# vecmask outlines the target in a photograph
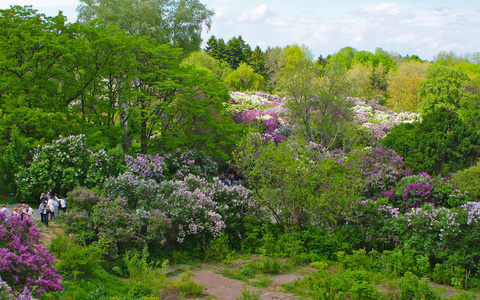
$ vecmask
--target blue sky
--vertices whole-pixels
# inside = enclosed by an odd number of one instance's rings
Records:
[[[251,0],[201,0],[207,7],[215,11],[210,33],[204,32],[205,41],[211,35],[227,40],[234,36],[241,35],[253,48],[258,45],[264,50],[268,47],[283,46],[294,44],[304,45],[308,47],[314,56],[332,54],[346,46],[374,52],[377,47],[404,55],[418,54],[422,59],[432,60],[440,51],[453,51],[459,55],[469,53],[480,52],[480,0],[434,0],[372,1],[346,0],[329,1],[323,0],[265,0],[261,1]],[[0,0],[0,8],[8,8],[11,4],[24,5],[31,5],[40,12],[50,15],[56,14],[61,9],[70,21],[75,21],[79,0]]]

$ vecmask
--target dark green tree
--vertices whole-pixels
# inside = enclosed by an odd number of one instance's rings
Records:
[[[384,146],[394,150],[404,158],[405,165],[411,168],[414,173],[419,173],[425,171],[431,174],[441,174],[446,175],[452,172],[456,172],[472,165],[478,158],[480,154],[479,149],[480,136],[471,126],[461,121],[457,113],[443,108],[439,108],[433,113],[425,115],[421,123],[407,124],[402,124],[393,128],[383,141]]]
[[[256,73],[263,76],[264,77],[268,74],[266,73],[265,60],[265,54],[264,54],[259,46],[256,46],[250,57],[250,61],[249,65],[253,67],[255,73]]]
[[[225,60],[231,65],[232,69],[236,69],[242,62],[249,64],[252,52],[250,45],[245,42],[241,36],[237,36],[239,37],[234,37],[229,40],[226,46],[226,55]]]

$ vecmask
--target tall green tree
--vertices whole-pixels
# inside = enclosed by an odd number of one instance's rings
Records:
[[[200,49],[201,38],[201,34],[204,27],[210,28],[213,11],[206,8],[206,6],[197,0],[178,0],[174,1],[166,0],[81,0],[78,9],[79,13],[78,18],[81,22],[92,23],[98,21],[107,26],[115,25],[133,35],[147,36],[155,39],[160,43],[170,43],[176,47],[180,47],[187,51],[195,51]]]
[[[226,55],[225,59],[230,65],[233,70],[237,69],[239,65],[243,62],[249,64],[251,57],[252,51],[250,45],[245,42],[241,36],[237,36],[239,37],[234,37],[230,39],[227,43],[226,48]]]
[[[60,14],[55,17],[48,17],[38,13],[30,7],[13,6],[9,9],[0,10],[0,111],[0,134],[3,140],[8,140],[8,136],[13,127],[17,126],[23,135],[38,140],[43,139],[50,140],[61,134],[67,134],[76,133],[75,124],[78,124],[78,119],[68,113],[68,107],[78,99],[80,86],[70,84],[75,81],[75,77],[70,70],[76,66],[70,56],[71,44],[71,32],[64,16]]]
[[[425,79],[419,83],[419,94],[422,99],[419,105],[420,112],[425,114],[432,113],[439,108],[445,108],[449,110],[456,111],[460,108],[461,99],[465,96],[465,92],[464,87],[468,78],[466,74],[454,68],[440,65],[433,65],[428,70]]]

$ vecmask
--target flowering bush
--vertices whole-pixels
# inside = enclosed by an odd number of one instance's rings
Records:
[[[129,172],[117,176],[106,179],[102,189],[106,195],[111,198],[121,198],[127,200],[130,209],[136,209],[139,207],[145,209],[151,209],[149,203],[155,200],[160,195],[161,191],[158,182],[152,179],[144,179],[138,175],[135,175]]]
[[[32,221],[26,218],[22,221],[19,215],[10,215],[7,221],[3,212],[0,212],[0,272],[2,276],[0,280],[0,297],[4,294],[24,295],[24,299],[28,299],[31,292],[35,291],[38,297],[45,292],[60,290],[62,289],[62,285],[60,281],[61,276],[57,274],[54,265],[54,258],[45,248],[39,244],[40,234],[33,225]]]
[[[17,182],[19,197],[26,199],[30,199],[37,198],[41,191],[52,190],[64,195],[78,186],[84,186],[93,187],[103,181],[107,176],[119,174],[123,167],[123,154],[118,150],[113,150],[106,152],[102,150],[95,153],[86,147],[85,135],[77,135],[53,141],[51,145],[39,146],[34,154],[30,164],[22,167],[17,175]]]
[[[112,259],[118,258],[119,255],[131,249],[135,249],[139,250],[152,245],[164,244],[164,234],[170,226],[170,220],[162,213],[158,210],[148,211],[130,209],[126,200],[118,198],[114,200],[96,196],[92,191],[86,190],[75,190],[69,196],[69,202],[73,202],[75,208],[68,211],[63,217],[67,222],[69,232],[77,234],[79,240],[88,244],[94,244],[103,249],[104,255]]]
[[[187,236],[194,237],[205,233],[206,234],[213,237],[220,236],[223,230],[227,228],[230,231],[239,231],[243,225],[243,218],[249,214],[254,206],[253,199],[248,190],[241,186],[226,186],[217,180],[211,183],[198,176],[189,175],[183,181],[177,180],[160,183],[164,196],[160,197],[158,202],[152,205],[160,208],[164,208],[166,213],[172,219],[172,227],[177,242],[182,243]]]
[[[390,198],[392,193],[391,190],[400,179],[411,174],[411,170],[408,168],[403,169],[403,159],[394,150],[381,147],[379,148],[369,148],[363,151],[358,164],[356,167],[361,170],[365,185],[365,196],[368,198],[377,198],[379,197]]]
[[[202,151],[177,149],[176,151],[165,155],[165,161],[167,166],[168,172],[166,179],[182,179],[190,174],[210,179],[217,175],[218,167],[214,161]]]
[[[466,195],[454,187],[447,178],[434,177],[424,172],[417,175],[413,175],[402,178],[396,185],[394,189],[394,197],[391,198],[392,203],[403,211],[407,210],[414,207],[420,207],[425,203],[431,203],[436,206],[442,206],[450,208],[458,206],[466,202]]]
[[[390,227],[395,238],[397,245],[407,245],[419,253],[441,258],[445,258],[442,252],[452,246],[454,250],[461,233],[460,224],[457,217],[458,215],[457,211],[442,207],[435,207],[432,203],[427,203],[419,208],[413,208],[404,214],[400,214],[397,219],[391,219]]]
[[[356,98],[348,98],[349,102],[353,104],[352,109],[354,113],[354,118],[357,126],[361,126],[369,130],[375,139],[380,139],[386,136],[389,131],[395,126],[402,123],[409,123],[421,121],[420,115],[416,113],[412,113],[406,112],[396,113],[380,105],[377,100],[363,100]]]
[[[207,178],[211,178],[217,174],[217,164],[203,152],[194,150],[185,150],[177,149],[175,152],[166,154],[162,156],[158,154],[154,155],[149,155],[139,154],[135,157],[127,155],[125,158],[126,164],[128,169],[132,174],[137,175],[145,179],[151,179],[158,182],[174,178],[183,179],[186,175],[191,174],[198,175]]]
[[[355,248],[380,249],[387,249],[391,246],[391,242],[389,239],[389,234],[385,227],[385,222],[392,218],[397,218],[399,214],[399,209],[391,206],[386,199],[382,199],[370,200],[357,200],[351,204],[351,210],[346,211],[342,219],[345,223],[345,231],[348,232],[349,242],[353,244]]]

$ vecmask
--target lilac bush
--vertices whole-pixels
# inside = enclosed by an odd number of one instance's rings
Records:
[[[32,199],[37,197],[39,193],[48,189],[58,192],[60,194],[65,194],[78,186],[82,186],[93,187],[102,183],[103,179],[109,176],[115,176],[123,170],[123,153],[119,150],[114,149],[108,152],[102,150],[94,152],[87,148],[85,135],[77,135],[55,140],[50,144],[42,146],[38,146],[34,154],[31,162],[21,168],[17,175],[18,196],[24,199]]]
[[[94,244],[101,248],[105,256],[110,259],[115,259],[127,251],[133,249],[140,250],[155,245],[162,245],[165,241],[164,235],[170,227],[170,220],[163,213],[158,210],[147,211],[141,210],[136,210],[129,208],[127,200],[119,198],[106,198],[97,196],[93,191],[83,189],[73,191],[69,196],[70,202],[83,204],[74,204],[74,208],[69,210],[63,217],[68,225],[68,232],[76,234],[79,241],[89,244]]]
[[[241,186],[226,186],[216,179],[212,184],[199,176],[189,175],[183,180],[176,180],[160,183],[165,193],[161,200],[155,203],[159,208],[164,208],[166,213],[172,220],[172,229],[177,242],[182,243],[186,237],[190,237],[199,236],[203,234],[214,237],[221,236],[223,229],[236,230],[235,226],[241,226],[241,222],[243,218],[251,213],[254,206],[253,199],[248,190]]]
[[[218,167],[215,161],[214,161],[202,151],[176,149],[176,152],[165,154],[165,161],[167,166],[168,172],[166,179],[182,179],[190,174],[210,179],[217,175]]]
[[[442,256],[442,251],[447,248],[451,247],[455,248],[455,245],[461,236],[461,224],[458,219],[458,214],[456,211],[442,207],[435,207],[432,203],[427,203],[420,208],[414,207],[407,212],[399,215],[397,219],[391,219],[389,226],[391,233],[395,238],[396,245],[407,245],[419,253],[436,256]]]
[[[378,148],[370,148],[363,151],[359,162],[356,167],[361,170],[365,185],[365,196],[368,198],[377,198],[382,197],[388,199],[392,194],[392,189],[400,179],[406,176],[411,175],[411,171],[408,167],[404,169],[403,162],[403,158],[398,155],[395,151],[387,148],[380,147]]]
[[[0,282],[0,296],[3,292],[15,294],[18,299],[29,299],[31,291],[34,291],[37,297],[46,292],[56,291],[62,289],[62,285],[60,281],[61,276],[57,274],[54,265],[54,258],[45,247],[41,246],[39,242],[40,234],[34,226],[32,221],[26,218],[22,221],[19,215],[10,215],[6,221],[4,213],[0,212],[0,272],[2,275]]]
[[[152,155],[141,154],[137,154],[136,157],[131,156],[126,154],[125,158],[126,166],[132,174],[141,176],[146,179],[152,179],[157,181],[161,181],[165,177],[164,173],[166,169],[166,166],[164,157],[158,154]]]
[[[460,191],[450,184],[448,178],[434,177],[424,172],[417,175],[412,175],[402,178],[396,185],[394,189],[394,196],[391,200],[394,205],[404,211],[416,207],[420,207],[426,203],[430,203],[436,206],[441,206],[450,208],[459,206],[466,202],[466,194]]]
[[[152,155],[138,154],[134,157],[129,155],[125,156],[126,165],[130,173],[131,173],[145,179],[151,179],[158,182],[175,178],[182,179],[189,174],[193,174],[207,178],[211,178],[217,174],[217,164],[209,157],[201,151],[176,149],[175,152],[162,155],[158,154]]]
[[[130,208],[134,210],[140,207],[146,209],[150,209],[149,203],[160,194],[160,187],[157,181],[153,179],[145,179],[139,175],[137,175],[127,172],[114,177],[111,177],[105,180],[105,182],[102,188],[103,192],[111,198],[121,198],[126,200]]]

